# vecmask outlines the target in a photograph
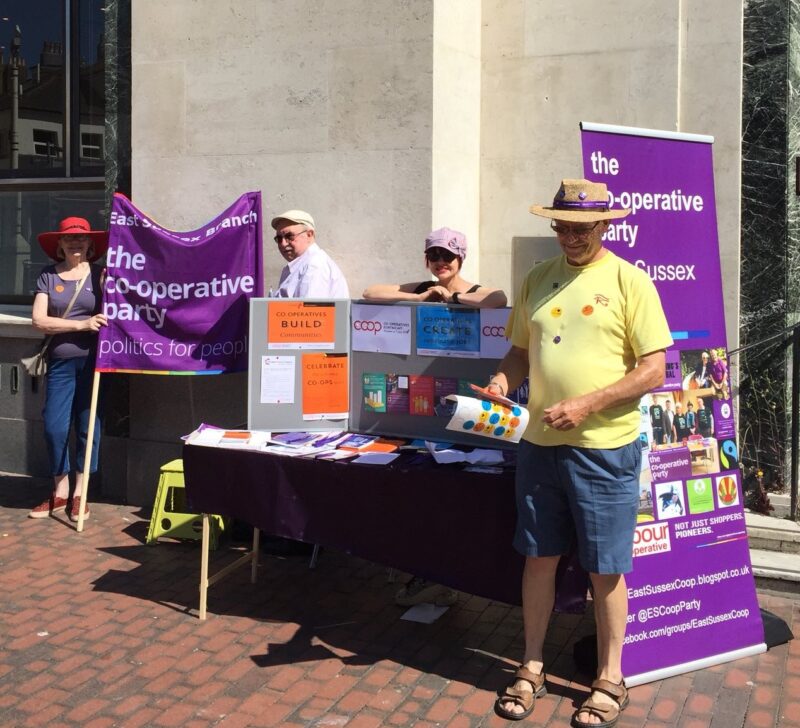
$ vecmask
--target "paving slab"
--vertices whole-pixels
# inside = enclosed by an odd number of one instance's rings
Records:
[[[49,482],[0,473],[0,726],[275,726],[319,728],[326,726],[437,726],[475,728],[510,725],[493,714],[493,702],[524,650],[520,609],[466,594],[431,626],[405,622],[391,599],[399,584],[388,581],[385,567],[325,549],[315,570],[309,570],[307,558],[262,556],[259,583],[250,585],[248,569],[238,570],[210,590],[208,621],[197,620],[199,544],[166,541],[145,547],[148,513],[119,503],[91,502],[91,517],[80,535],[65,518],[26,519],[27,510],[48,495]],[[800,640],[793,640],[759,655],[631,689],[631,705],[623,714],[618,726],[800,726]],[[583,615],[557,615],[548,636],[549,692],[525,725],[566,727],[592,676],[581,674],[571,656],[575,641],[595,631],[591,608]],[[800,602],[793,596],[760,589],[759,604],[786,621],[796,637],[800,632]],[[229,543],[212,555],[216,569],[239,554]]]

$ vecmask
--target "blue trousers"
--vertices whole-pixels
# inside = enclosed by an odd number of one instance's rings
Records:
[[[63,359],[50,359],[48,363],[46,396],[43,414],[45,435],[52,476],[64,475],[74,469],[82,472],[85,458],[94,368],[94,356]],[[90,469],[90,473],[97,471],[100,434],[100,419],[98,415],[95,420]],[[74,468],[70,462],[69,444],[70,430],[74,426],[76,435],[76,462]]]

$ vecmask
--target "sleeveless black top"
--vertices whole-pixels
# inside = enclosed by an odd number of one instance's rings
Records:
[[[415,295],[416,294],[422,293],[428,290],[433,286],[438,285],[438,281],[425,281],[418,286],[414,291]],[[477,291],[482,286],[479,284],[475,284],[467,291],[464,293],[472,293]]]

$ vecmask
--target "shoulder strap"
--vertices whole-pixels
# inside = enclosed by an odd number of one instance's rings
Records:
[[[79,282],[71,299],[69,303],[62,316],[62,318],[66,318],[69,313],[73,307],[74,304],[87,279],[91,273],[91,266],[88,271],[84,276]]]

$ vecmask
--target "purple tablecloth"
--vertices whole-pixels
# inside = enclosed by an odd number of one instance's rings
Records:
[[[463,591],[512,604],[521,604],[521,576],[524,559],[511,546],[515,520],[513,471],[495,474],[466,472],[457,467],[407,461],[406,454],[390,466],[374,466],[286,457],[250,451],[185,445],[183,455],[187,499],[194,511],[232,516],[272,534],[335,548]],[[582,611],[585,594],[585,575],[563,565],[557,604],[559,611]]]

